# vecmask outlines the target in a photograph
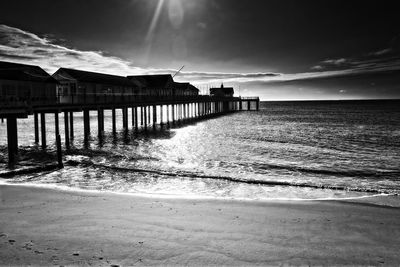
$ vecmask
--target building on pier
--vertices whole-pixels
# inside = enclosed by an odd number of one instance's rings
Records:
[[[199,95],[199,90],[195,87],[189,83],[181,83],[175,82],[170,74],[164,74],[160,75],[150,75],[130,76],[127,78],[134,82],[139,82],[143,89],[142,94],[145,96],[156,98],[164,98],[182,96],[195,96]]]
[[[73,104],[90,104],[117,103],[132,102],[139,96],[142,94],[140,84],[122,76],[113,75],[93,72],[71,69],[65,68],[61,68],[52,75],[59,83],[57,90],[57,94],[59,103],[64,104],[68,103]]]
[[[174,82],[173,86],[174,94],[176,95],[191,96],[195,96],[199,95],[199,89],[189,83],[182,83]]]
[[[224,86],[222,83],[221,86],[222,87],[210,88],[210,96],[215,97],[233,97],[234,93],[234,91],[233,87],[224,87]]]
[[[173,80],[172,76],[168,74],[169,75],[147,75],[129,76],[126,77],[133,82],[140,84],[143,89],[142,93],[144,96],[155,97],[163,97],[172,96]]]
[[[40,105],[55,104],[56,102],[56,87],[58,83],[55,79],[51,77],[48,73],[38,66],[6,62],[0,61],[0,109],[3,107],[28,107]]]

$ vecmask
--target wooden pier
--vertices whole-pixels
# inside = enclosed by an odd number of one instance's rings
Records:
[[[112,133],[116,135],[116,110],[122,110],[122,124],[125,131],[129,130],[128,114],[131,113],[131,128],[135,131],[147,131],[152,127],[155,131],[157,126],[184,124],[194,120],[203,119],[234,112],[242,111],[259,110],[259,97],[248,98],[232,97],[222,97],[203,95],[171,97],[164,97],[134,96],[130,95],[125,97],[120,97],[117,99],[98,99],[97,101],[88,103],[66,104],[61,103],[50,105],[46,104],[38,105],[29,105],[17,102],[0,105],[0,118],[5,118],[7,122],[8,164],[9,168],[13,168],[17,162],[18,148],[18,138],[17,119],[27,118],[30,114],[34,116],[34,131],[35,141],[38,145],[40,139],[42,149],[46,149],[47,145],[46,140],[46,129],[48,126],[46,122],[46,117],[51,114],[55,119],[55,136],[58,154],[58,161],[59,167],[62,167],[61,153],[61,136],[65,137],[64,138],[65,149],[69,149],[74,137],[74,114],[78,112],[83,112],[83,124],[84,142],[86,146],[89,144],[89,139],[91,131],[90,124],[90,111],[96,111],[97,115],[98,138],[101,139],[104,133],[104,110],[111,110],[112,116]],[[59,114],[62,113],[64,121],[64,133],[60,133],[59,123]]]
[[[259,97],[247,98],[234,97],[234,91],[232,87],[211,88],[210,95],[199,95],[199,89],[189,83],[182,83],[174,81],[172,75],[168,74],[133,76],[121,76],[64,68],[59,69],[51,76],[39,66],[0,61],[0,118],[7,121],[8,166],[13,169],[18,157],[18,137],[17,120],[26,118],[30,115],[34,115],[34,129],[35,143],[39,144],[40,139],[42,150],[47,148],[46,131],[47,126],[46,117],[51,114],[54,118],[55,136],[57,150],[58,166],[62,167],[61,135],[64,136],[65,148],[69,149],[74,136],[74,113],[83,112],[83,122],[84,146],[89,146],[91,129],[90,124],[90,111],[97,111],[97,130],[100,141],[104,135],[104,110],[111,110],[112,116],[112,133],[116,135],[116,110],[122,110],[122,124],[125,131],[129,130],[128,114],[131,113],[131,127],[136,131],[142,130],[147,131],[152,127],[155,131],[157,126],[181,124],[191,121],[243,110],[259,110]],[[63,113],[64,123],[64,134],[60,133],[59,113]]]

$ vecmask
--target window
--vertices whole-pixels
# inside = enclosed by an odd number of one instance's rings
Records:
[[[74,83],[70,83],[71,93],[71,95],[75,95],[76,93],[76,84]]]
[[[16,95],[16,89],[14,85],[10,84],[3,84],[2,91],[3,91],[3,95],[14,96]]]

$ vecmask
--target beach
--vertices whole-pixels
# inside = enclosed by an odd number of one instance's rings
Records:
[[[59,265],[107,266],[154,265],[314,265],[396,265],[400,262],[400,209],[365,203],[354,203],[342,201],[251,201],[204,199],[179,199],[143,197],[110,193],[59,190],[28,186],[0,185],[0,265],[32,265],[36,266]]]

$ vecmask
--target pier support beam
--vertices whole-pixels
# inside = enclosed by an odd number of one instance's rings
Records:
[[[114,136],[116,133],[116,111],[114,107],[112,110],[112,132]]]
[[[128,111],[126,107],[125,107],[123,108],[122,109],[122,118],[123,124],[123,128],[126,132],[128,129]]]
[[[69,132],[69,128],[68,113],[66,110],[64,113],[64,126],[65,130],[64,128],[65,138],[65,146],[67,150],[70,149],[70,145]]]
[[[150,124],[151,120],[151,106],[147,106],[147,110],[148,108],[147,112],[148,118],[147,119],[147,123]]]
[[[54,113],[55,117],[55,135],[57,151],[57,156],[58,166],[59,168],[63,168],[62,157],[61,138],[60,136],[59,125],[59,116],[58,111]]]
[[[144,110],[143,116],[144,118],[144,128],[146,132],[147,130],[147,107],[148,106],[144,107],[143,111]]]
[[[84,141],[86,144],[89,140],[90,132],[90,119],[89,110],[83,110],[84,127]]]
[[[134,115],[135,131],[138,131],[138,107],[135,107],[134,110]]]
[[[18,152],[18,147],[17,126],[17,121],[16,117],[7,117],[7,131],[8,151],[8,167],[12,169],[15,165],[16,161],[16,156]]]
[[[163,118],[163,114],[164,116],[163,112],[164,106],[162,105],[160,105],[160,125],[161,127],[164,125]]]
[[[71,111],[70,114],[70,136],[71,142],[74,138],[74,122],[73,115],[73,111]]]
[[[46,126],[45,113],[41,113],[40,115],[41,121],[41,141],[42,149],[46,149]]]
[[[131,110],[131,126],[134,127],[135,123],[135,116],[134,115],[135,111],[135,107],[132,107]]]
[[[39,125],[38,114],[36,111],[34,114],[34,127],[35,139],[35,143],[38,144],[39,142]]]
[[[144,108],[142,105],[140,108],[141,113],[140,111],[141,119],[141,126],[145,125],[144,124]]]
[[[154,131],[156,129],[157,117],[157,105],[153,105],[153,113],[152,111],[153,117],[153,127]]]
[[[100,108],[97,110],[98,114],[98,136],[100,140],[103,136],[104,130],[104,110]]]
[[[175,124],[175,104],[172,104],[172,123]]]
[[[247,101],[247,108],[249,112],[251,109],[251,102],[249,101]]]
[[[256,101],[256,110],[259,111],[259,101]]]
[[[166,108],[166,116],[167,114],[166,119],[166,123],[168,127],[170,124],[169,122],[170,118],[169,113],[170,115],[169,106],[167,103]]]

